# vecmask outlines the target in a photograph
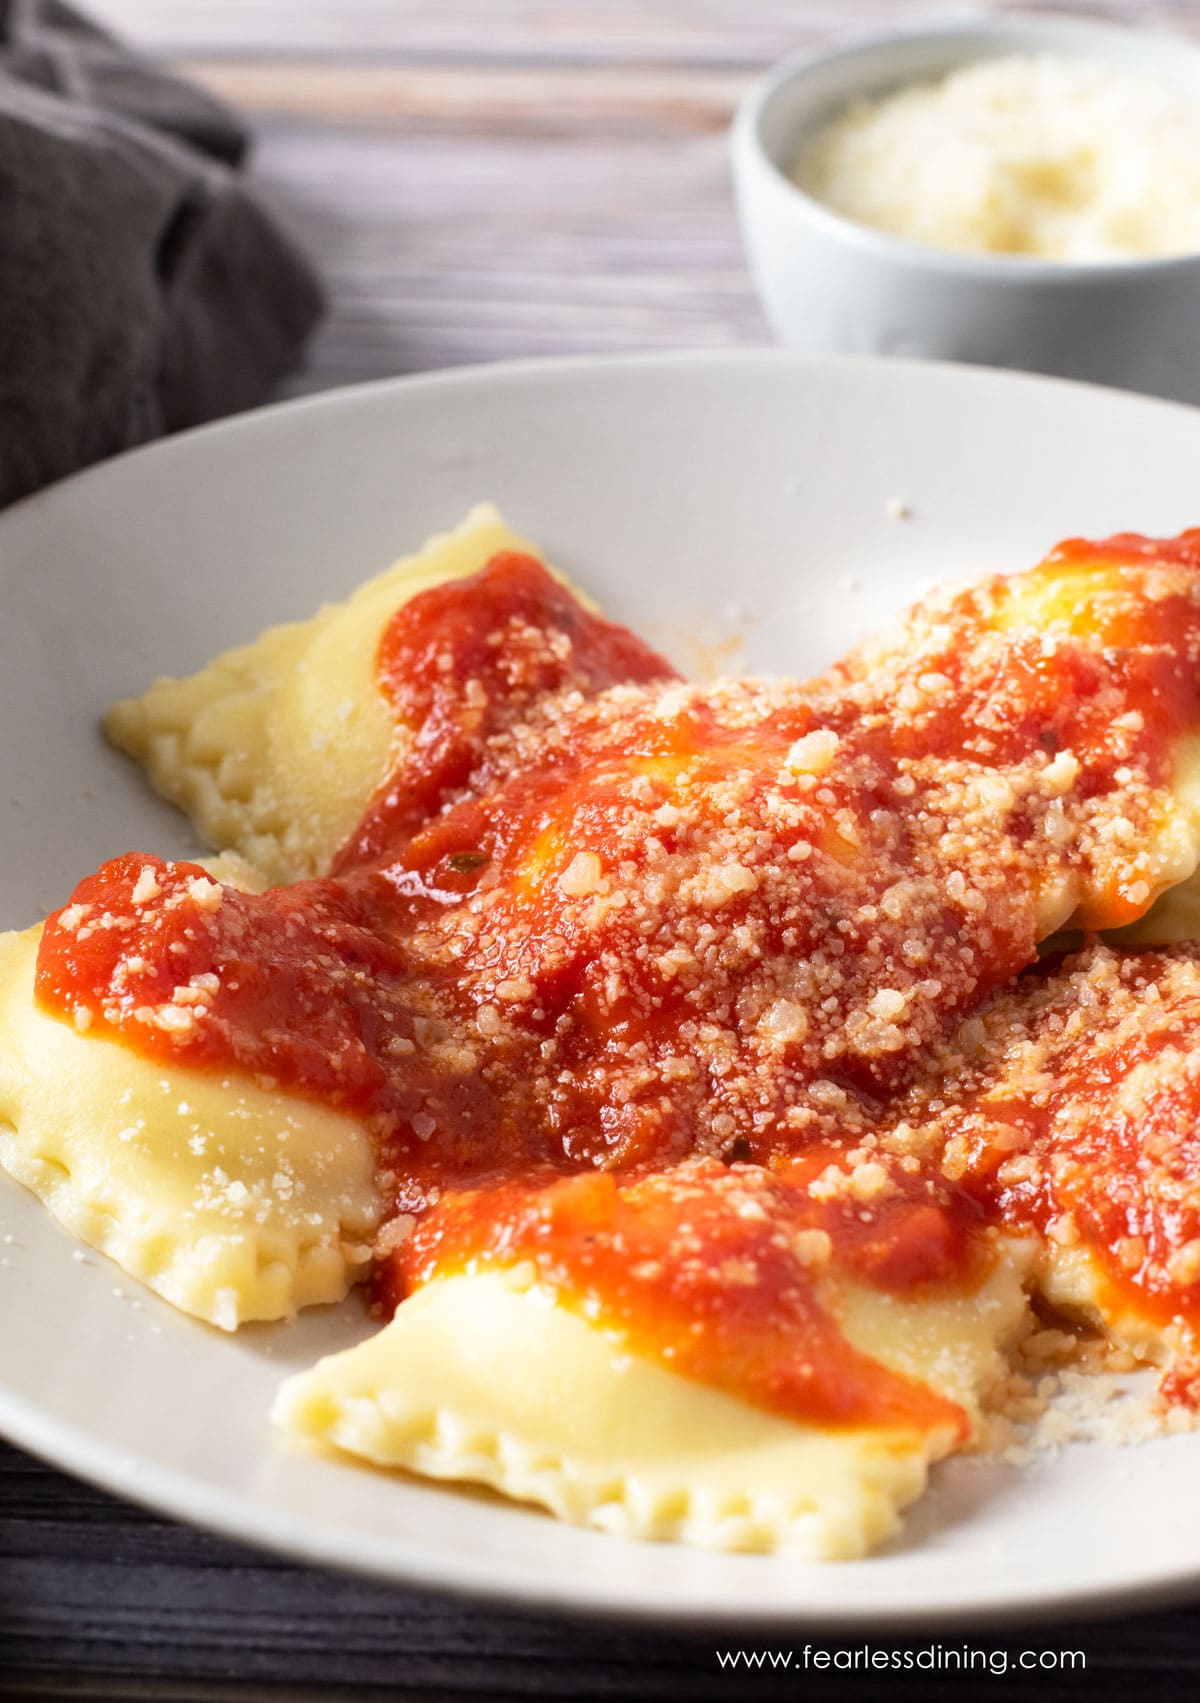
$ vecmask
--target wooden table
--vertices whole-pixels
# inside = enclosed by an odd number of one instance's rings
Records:
[[[255,171],[265,196],[318,262],[330,286],[331,309],[293,392],[451,364],[533,354],[730,345],[767,340],[736,237],[726,165],[725,132],[736,98],[773,57],[851,26],[890,25],[913,10],[895,0],[95,0],[92,11],[242,107],[259,133]],[[739,1681],[717,1667],[716,1643],[510,1616],[290,1566],[138,1512],[0,1446],[0,1696],[155,1700],[507,1698],[735,1699],[833,1691],[840,1697],[876,1697],[905,1679],[786,1675]],[[1010,1699],[1121,1698],[1152,1684],[1159,1698],[1190,1698],[1200,1685],[1200,1611],[1177,1612],[1073,1629],[1028,1627],[972,1639],[985,1648],[1083,1649],[1088,1671],[958,1683],[949,1674],[916,1682],[959,1697],[993,1686]],[[1197,0],[1123,0],[1094,10],[1200,31]]]

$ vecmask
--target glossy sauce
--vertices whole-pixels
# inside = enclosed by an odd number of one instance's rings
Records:
[[[1115,1322],[1128,1315],[1175,1332],[1174,1361],[1163,1390],[1174,1401],[1200,1406],[1200,1058],[1190,1050],[1200,1022],[1200,944],[1120,955],[1099,945],[1064,963],[1048,962],[985,1008],[986,1020],[1006,1022],[980,1060],[944,1081],[916,1085],[905,1115],[933,1126],[957,1184],[973,1195],[988,1218],[1087,1255],[1100,1312]]]
[[[954,1405],[853,1352],[823,1299],[837,1270],[895,1294],[973,1289],[989,1265],[978,1198],[926,1167],[915,1175],[872,1147],[888,1098],[906,1086],[926,1045],[1032,959],[1044,796],[1033,790],[998,832],[983,825],[947,866],[942,777],[912,774],[965,753],[1027,773],[1064,744],[1096,746],[1095,786],[1116,786],[1108,725],[1129,704],[1149,718],[1138,757],[1155,774],[1196,699],[1162,636],[1197,616],[1164,598],[1150,627],[1118,655],[1108,631],[1038,661],[1025,638],[971,669],[951,631],[933,713],[888,721],[865,703],[853,665],[810,688],[690,687],[633,635],[590,613],[532,559],[505,554],[476,576],[423,592],[392,617],[378,652],[379,685],[417,735],[326,878],[251,896],[210,883],[198,866],[131,854],[103,866],[46,925],[36,987],[44,1006],[154,1056],[213,1070],[233,1068],[362,1116],[376,1135],[381,1182],[394,1207],[377,1292],[392,1305],[415,1283],[479,1259],[533,1258],[566,1299],[687,1374],[783,1413],[833,1423],[966,1421]],[[823,1202],[808,1191],[828,1165],[860,1180]],[[976,905],[947,897],[947,877],[967,868]],[[1002,722],[987,715],[1001,677],[1008,697]],[[754,1194],[748,1216],[729,1201]]]
[[[668,1171],[634,1176],[606,1173],[502,1183],[489,1189],[447,1195],[401,1240],[386,1276],[396,1300],[427,1279],[489,1262],[511,1269],[526,1261],[561,1298],[683,1374],[759,1405],[830,1427],[868,1422],[922,1428],[947,1424],[961,1439],[968,1426],[958,1405],[849,1347],[822,1298],[822,1285],[832,1274],[905,1298],[976,1284],[989,1268],[976,1212],[961,1192],[914,1178],[869,1211],[851,1193],[814,1200],[809,1186],[828,1169],[844,1168],[844,1151],[817,1148],[768,1168],[694,1160]]]

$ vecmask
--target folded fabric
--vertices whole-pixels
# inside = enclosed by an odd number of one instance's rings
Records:
[[[8,502],[70,471],[160,434],[251,405],[295,365],[321,309],[321,293],[309,265],[250,195],[236,169],[245,152],[246,133],[223,104],[129,52],[57,0],[0,0],[0,503]]]

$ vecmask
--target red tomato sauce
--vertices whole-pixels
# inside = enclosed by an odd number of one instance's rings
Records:
[[[569,1306],[614,1329],[682,1374],[771,1410],[792,1414],[831,1428],[867,1422],[923,1429],[946,1424],[961,1439],[967,1418],[958,1405],[850,1347],[821,1296],[822,1283],[831,1272],[903,1298],[976,1285],[989,1264],[977,1234],[979,1216],[963,1193],[913,1177],[869,1212],[852,1193],[814,1200],[808,1186],[828,1169],[849,1178],[843,1150],[819,1147],[769,1168],[693,1160],[667,1171],[634,1176],[599,1173],[523,1181],[445,1195],[403,1238],[385,1274],[396,1300],[434,1275],[455,1273],[481,1260],[510,1269],[526,1260]]]
[[[385,630],[377,658],[377,682],[406,724],[419,730],[419,763],[407,762],[374,802],[335,861],[333,875],[391,858],[437,813],[443,801],[473,777],[486,739],[521,721],[539,699],[571,688],[588,697],[618,682],[633,683],[680,678],[670,664],[628,630],[586,610],[570,590],[552,578],[537,560],[512,552],[500,552],[470,581],[452,581],[429,589],[405,605]],[[465,681],[472,683],[469,700],[457,689]]]
[[[934,669],[953,683],[897,734],[910,750],[1005,763],[1037,744],[1051,754],[1070,748],[1081,761],[1093,792],[1112,789],[1122,758],[1114,747],[1113,723],[1116,716],[1142,716],[1136,751],[1155,779],[1167,775],[1172,737],[1195,721],[1200,695],[1194,664],[1200,631],[1200,529],[1175,539],[1155,540],[1124,534],[1103,541],[1070,540],[1058,545],[1038,567],[1023,575],[993,577],[954,593],[911,655],[902,653],[889,669],[868,666],[884,702],[868,697],[867,711],[882,709],[915,678]],[[993,626],[998,643],[964,645],[963,633]],[[1046,626],[1020,631],[1019,617],[1031,600]],[[856,652],[832,671],[837,680],[862,676]],[[849,698],[846,707],[862,714],[863,699]]]
[[[1152,1000],[1131,1020],[1118,995],[1105,1002],[1103,981],[1075,1033],[1062,1026],[1064,1000],[1039,1009],[1039,994],[1056,986],[1053,968],[1044,967],[1005,999],[1018,1012],[1026,990],[1028,1010],[1021,1034],[1050,1046],[1030,1069],[1019,1054],[1005,1052],[971,1078],[933,1091],[949,1103],[937,1122],[943,1141],[961,1141],[953,1173],[989,1218],[1020,1232],[1031,1230],[1087,1255],[1099,1307],[1109,1319],[1129,1314],[1162,1330],[1174,1328],[1176,1367],[1163,1384],[1169,1400],[1200,1405],[1200,1072],[1188,1066],[1189,1043],[1200,1020],[1200,990],[1164,992],[1161,1014]],[[1129,954],[1123,962],[1142,988],[1163,984],[1173,965],[1200,960],[1200,946]]]
[[[380,1263],[377,1293],[390,1306],[431,1273],[480,1260],[534,1257],[567,1299],[680,1371],[779,1412],[835,1423],[966,1421],[959,1408],[851,1349],[825,1304],[827,1274],[840,1269],[895,1295],[971,1291],[987,1272],[984,1217],[970,1191],[878,1158],[884,1184],[821,1206],[808,1193],[818,1159],[856,1171],[889,1097],[906,1086],[925,1046],[1035,955],[1034,809],[1013,815],[1008,863],[982,842],[968,868],[980,902],[967,910],[946,895],[945,824],[914,795],[904,762],[915,755],[1011,759],[1094,741],[1102,788],[1101,719],[1144,701],[1159,760],[1185,709],[1178,667],[1151,632],[1097,655],[1068,646],[1057,671],[1019,645],[974,665],[950,634],[936,714],[890,727],[836,688],[691,687],[635,636],[592,613],[532,559],[505,553],[477,575],[426,591],[395,612],[379,646],[378,681],[402,724],[418,730],[327,877],[251,895],[210,883],[198,866],[133,854],[106,863],[47,924],[38,958],[37,999],[67,1019],[81,1011],[142,1054],[204,1069],[238,1071],[362,1117],[373,1133],[394,1227],[416,1226]],[[837,735],[838,762],[825,774],[787,768],[808,735]],[[803,1007],[790,995],[792,967],[804,962],[823,980]],[[895,988],[907,1029],[874,1004],[879,987]],[[812,1262],[811,1245],[798,1232],[822,1231],[830,1259]],[[752,1180],[759,1194],[745,1216],[729,1204]],[[1006,714],[997,722],[987,708],[1003,684]],[[1185,612],[1167,601],[1158,615],[1179,625]]]

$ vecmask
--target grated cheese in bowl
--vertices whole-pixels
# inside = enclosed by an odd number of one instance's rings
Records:
[[[1060,261],[1114,261],[1200,252],[1200,103],[1158,77],[1071,56],[1010,55],[971,62],[936,80],[906,85],[879,99],[857,101],[806,141],[794,166],[794,180],[808,194],[849,219],[923,244],[957,251],[1021,255]]]

